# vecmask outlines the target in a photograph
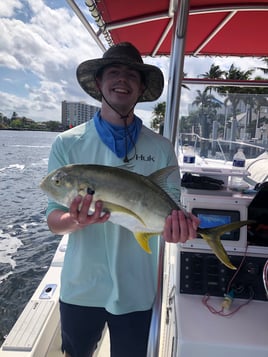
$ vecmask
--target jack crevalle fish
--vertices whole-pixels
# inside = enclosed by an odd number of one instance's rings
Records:
[[[48,174],[42,181],[40,185],[41,189],[53,200],[62,205],[69,207],[73,199],[78,195],[84,196],[88,193],[93,194],[93,204],[98,200],[103,201],[103,210],[111,212],[110,221],[125,227],[133,232],[136,239],[140,245],[146,252],[151,253],[149,242],[150,237],[162,233],[166,217],[170,214],[173,209],[178,210],[182,209],[175,201],[166,190],[168,176],[179,168],[175,166],[171,166],[157,171],[148,176],[141,175],[124,169],[109,166],[97,165],[75,164],[77,165],[66,165]],[[219,237],[225,233],[239,228],[247,224],[251,223],[251,221],[239,221],[228,224],[211,228],[198,228],[197,233],[201,235],[208,243],[214,253],[223,264],[232,269],[237,269],[230,261]]]

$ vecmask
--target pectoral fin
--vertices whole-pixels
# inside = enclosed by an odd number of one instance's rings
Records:
[[[113,212],[121,212],[125,214],[127,214],[134,217],[139,221],[145,226],[145,224],[143,220],[134,212],[122,206],[114,204],[110,202],[105,202],[107,201],[103,202],[103,209],[104,211]]]
[[[151,237],[156,235],[160,233],[150,233],[142,232],[138,232],[134,234],[134,235],[137,241],[142,248],[143,249],[148,253],[151,254],[152,252],[149,245],[149,240]]]

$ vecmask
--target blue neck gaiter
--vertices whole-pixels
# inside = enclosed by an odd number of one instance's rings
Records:
[[[135,145],[138,139],[139,134],[142,127],[142,120],[134,115],[134,119],[132,123],[128,126],[120,126],[112,124],[105,120],[101,118],[100,111],[95,113],[93,118],[95,126],[100,138],[104,144],[108,146],[119,158],[124,158],[132,149]]]

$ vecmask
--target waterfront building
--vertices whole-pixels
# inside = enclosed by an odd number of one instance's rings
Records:
[[[64,129],[70,128],[76,126],[85,122],[91,119],[96,111],[100,108],[98,107],[87,104],[84,102],[76,102],[62,101],[62,124]]]

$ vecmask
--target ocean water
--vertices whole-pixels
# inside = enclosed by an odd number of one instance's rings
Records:
[[[47,132],[15,131],[0,130],[0,261],[0,344],[11,328],[46,272],[52,259],[60,238],[49,231],[46,223],[45,212],[47,201],[45,194],[39,189],[39,183],[46,174],[49,153],[51,145],[57,133]]]

